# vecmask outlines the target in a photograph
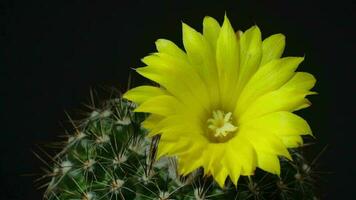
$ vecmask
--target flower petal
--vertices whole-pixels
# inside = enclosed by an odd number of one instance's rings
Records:
[[[280,135],[279,137],[285,145],[286,146],[290,148],[294,148],[299,147],[303,145],[303,140],[301,136],[297,135],[290,135],[286,136],[284,135]]]
[[[225,15],[225,19],[220,32],[219,36],[217,40],[216,55],[216,61],[218,70],[220,89],[220,94],[222,102],[223,109],[229,110],[233,109],[236,100],[234,95],[232,95],[232,91],[235,91],[238,78],[239,64],[239,46],[235,32],[232,27],[227,17]]]
[[[149,65],[148,67],[138,68],[137,72],[143,76],[152,80],[158,83],[166,89],[168,90],[168,92],[175,96],[188,107],[198,109],[207,109],[210,104],[209,94],[206,87],[204,83],[198,75],[193,70],[185,69],[187,68],[186,64],[182,63],[170,56],[166,54],[157,54],[148,56],[143,59],[145,64]]]
[[[262,55],[262,42],[260,29],[256,26],[253,26],[245,32],[240,36],[240,55],[241,53],[240,60],[240,71],[238,79],[239,79],[237,92],[240,93],[243,88],[248,81],[249,81],[252,76],[257,70],[259,68]]]
[[[218,38],[220,30],[220,26],[218,22],[213,18],[208,16],[206,16],[203,21],[203,34],[204,36],[213,48],[214,49],[216,49],[217,38]]]
[[[203,35],[198,32],[186,24],[183,23],[182,27],[183,31],[183,44],[188,56],[188,58],[193,69],[195,69],[202,78],[209,89],[210,98],[212,105],[218,105],[219,101],[219,94],[218,81],[218,77],[214,52],[212,47]]]
[[[293,77],[293,78],[288,81],[283,87],[284,88],[301,90],[305,90],[307,91],[313,88],[316,82],[316,80],[314,76],[312,74],[304,72],[297,72]]]
[[[224,188],[225,182],[228,175],[228,170],[223,166],[220,167],[215,170],[217,171],[215,171],[213,176],[215,181],[217,182],[220,187],[220,188]]]
[[[280,112],[275,112],[264,116],[254,120],[252,120],[243,124],[241,124],[241,126],[245,127],[251,127],[259,130],[262,132],[269,133],[273,133],[277,135],[277,136],[284,135],[288,136],[299,135],[312,135],[312,132],[308,124],[305,120],[298,116],[292,113],[284,111],[278,111]]]
[[[226,150],[226,159],[230,159],[233,161],[231,162],[236,162],[236,165],[230,165],[230,168],[227,168],[231,171],[238,170],[241,175],[251,175],[254,173],[256,166],[256,154],[253,146],[248,139],[244,137],[240,134],[239,134],[233,138],[227,143]],[[232,180],[237,182],[237,177],[231,176]],[[241,167],[241,169],[234,169],[234,167]],[[234,174],[233,172],[232,175]]]
[[[221,159],[225,153],[225,149],[223,144],[221,143],[209,143],[205,151],[205,155],[210,157],[208,161],[204,167],[204,172],[205,174],[210,173],[214,176],[219,170],[222,166],[221,163]]]
[[[155,44],[156,44],[156,49],[157,47],[158,52],[167,54],[171,56],[175,57],[178,59],[188,61],[187,55],[186,55],[184,51],[180,49],[177,45],[170,41],[165,39],[158,39]]]
[[[261,65],[263,65],[271,61],[272,60],[280,58],[282,56],[285,46],[285,36],[282,34],[275,34],[271,36],[270,36],[264,40],[263,39],[262,46],[262,56]]]
[[[252,126],[247,128],[245,127],[241,127],[239,133],[240,134],[247,138],[248,140],[253,146],[257,153],[258,152],[263,152],[275,155],[278,155],[283,156],[289,159],[291,159],[291,157],[286,147],[283,143],[276,135],[272,134],[267,134],[272,132],[266,132],[258,126],[255,130]]]
[[[193,115],[189,115],[189,112],[188,114],[180,115],[172,115],[165,118],[155,125],[154,129],[151,130],[150,134],[152,135],[157,134],[161,134],[159,133],[165,134],[166,130],[168,132],[173,132],[180,133],[180,137],[187,136],[185,137],[190,137],[194,134],[198,134],[201,135],[203,134],[203,130],[201,129],[199,116]],[[189,129],[189,132],[185,131]]]
[[[277,90],[267,93],[259,98],[255,101],[250,104],[244,113],[240,115],[239,123],[244,123],[244,122],[264,115],[272,112],[281,111],[290,111],[290,112],[304,108],[309,106],[311,104],[304,97],[312,93],[309,90],[314,86],[315,82],[315,78],[311,75],[307,73],[301,72],[297,72],[292,79],[290,79],[287,83]]]
[[[174,155],[174,152],[185,148],[188,147],[189,143],[188,142],[184,142],[178,143],[160,141],[158,145],[156,157],[157,160],[164,156],[170,156]]]
[[[136,104],[140,104],[149,99],[156,96],[165,95],[166,93],[162,88],[150,86],[138,86],[140,87],[133,88],[126,92],[123,96],[123,98],[127,99],[136,103]]]
[[[146,101],[137,107],[134,111],[137,112],[143,112],[155,114],[165,116],[173,115],[176,114],[184,109],[183,105],[175,98],[171,96],[167,95],[162,95],[150,99]]]
[[[247,84],[243,90],[238,100],[235,111],[235,116],[239,117],[248,106],[255,100],[262,95],[271,91],[275,90],[279,88],[292,78],[295,73],[295,71],[298,66],[304,59],[300,57],[288,57],[274,60],[259,68],[259,69],[253,76]]]
[[[257,152],[257,159],[258,167],[264,170],[273,174],[277,174],[279,177],[280,173],[280,162],[277,156],[275,155],[270,154],[262,152]]]
[[[236,187],[237,185],[237,184],[241,174],[241,163],[244,163],[239,160],[239,159],[235,158],[238,156],[233,153],[236,153],[231,150],[231,149],[225,154],[224,161],[225,161],[224,164],[226,168],[228,171],[229,176]]]
[[[178,159],[179,169],[180,173],[183,175],[187,175],[200,167],[204,166],[204,164],[203,160],[206,160],[204,152],[204,151],[201,150],[206,148],[206,143],[198,142],[196,142],[190,146],[183,152],[179,152],[177,155],[182,159]]]
[[[152,114],[150,115],[143,121],[141,125],[145,128],[149,130],[152,130],[160,121],[164,119],[164,117],[160,115]]]
[[[239,123],[243,123],[250,120],[257,118],[270,113],[280,111],[289,111],[291,112],[300,108],[305,105],[306,101],[305,100],[305,96],[310,92],[306,91],[293,91],[285,90],[279,89],[281,90],[274,91],[262,96],[252,103],[243,114],[239,117]]]

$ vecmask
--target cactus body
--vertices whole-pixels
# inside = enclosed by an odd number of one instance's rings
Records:
[[[116,199],[137,200],[152,199],[163,200],[174,199],[178,200],[229,199],[281,199],[285,200],[294,199],[317,199],[314,195],[313,169],[305,160],[298,149],[292,150],[293,161],[281,160],[281,166],[282,172],[280,177],[258,170],[254,176],[241,178],[237,188],[229,181],[222,190],[210,177],[204,176],[201,169],[185,177],[179,176],[175,158],[165,158],[155,161],[155,154],[159,140],[159,136],[148,140],[145,130],[141,128],[140,124],[146,115],[132,112],[134,105],[120,98],[116,98],[104,102],[99,109],[92,110],[89,116],[75,125],[74,134],[69,136],[62,150],[53,160],[53,166],[49,171],[50,180],[47,184],[47,188],[44,195],[44,199],[55,200],[105,200]]]

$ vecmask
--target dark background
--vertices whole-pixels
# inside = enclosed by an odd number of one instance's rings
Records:
[[[67,121],[63,110],[74,111],[89,100],[89,88],[101,86],[111,86],[124,90],[127,84],[128,75],[132,67],[141,66],[140,59],[147,54],[154,51],[154,41],[159,38],[168,38],[181,45],[181,20],[200,30],[203,17],[210,14],[221,22],[226,11],[235,29],[245,30],[255,24],[259,25],[264,37],[274,33],[284,33],[287,37],[286,55],[307,56],[300,69],[314,74],[318,80],[315,90],[320,94],[310,98],[314,105],[300,114],[308,120],[317,138],[316,153],[328,144],[328,148],[322,156],[320,162],[323,170],[333,173],[324,177],[325,181],[319,182],[323,199],[350,199],[354,196],[355,168],[355,121],[355,75],[354,5],[351,1],[297,1],[275,0],[195,1],[187,2],[175,0],[155,1],[132,0],[100,1],[89,3],[85,1],[72,0],[67,3],[60,1],[1,1],[1,28],[0,58],[1,94],[0,159],[0,199],[41,199],[41,191],[36,190],[33,183],[34,177],[22,175],[39,172],[43,164],[33,155],[32,150],[37,151],[36,145],[55,141],[64,132],[60,122]],[[134,76],[136,83],[142,81],[138,76]]]

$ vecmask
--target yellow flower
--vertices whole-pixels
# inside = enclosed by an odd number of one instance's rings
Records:
[[[159,87],[149,86],[142,86],[129,90],[123,97],[139,104],[135,111],[150,113],[149,117],[143,122],[143,126],[149,130],[149,136],[161,135],[158,150],[158,157],[165,155],[177,157],[181,174],[185,175],[200,167],[204,169],[205,175],[212,175],[222,188],[228,175],[236,185],[240,175],[251,176],[257,167],[274,174],[280,175],[280,165],[278,155],[292,159],[287,149],[300,146],[303,142],[301,135],[312,134],[307,122],[291,112],[310,106],[310,102],[306,99],[306,95],[313,94],[310,90],[314,85],[316,80],[311,74],[303,72],[295,72],[299,64],[303,61],[302,57],[281,57],[285,46],[285,37],[281,34],[275,34],[262,41],[260,29],[256,25],[244,32],[235,32],[226,16],[222,26],[214,19],[210,17],[205,17],[203,23],[203,35],[183,23],[183,37],[184,51],[168,40],[160,39],[156,42],[157,51],[141,60],[148,66],[135,69],[139,74],[159,84]]]

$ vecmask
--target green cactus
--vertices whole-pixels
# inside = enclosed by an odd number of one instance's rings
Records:
[[[53,164],[44,177],[50,177],[50,181],[46,185],[46,189],[44,193],[44,199],[53,200],[101,200],[118,199],[135,200],[154,199],[163,200],[174,199],[178,200],[229,199],[280,199],[284,200],[295,199],[316,199],[314,192],[314,163],[308,164],[302,154],[302,148],[290,150],[294,161],[288,161],[281,158],[281,166],[282,172],[280,177],[258,170],[254,176],[240,178],[237,188],[228,180],[223,190],[209,177],[203,176],[202,168],[185,177],[179,176],[175,158],[163,158],[157,161],[155,159],[155,154],[160,137],[146,138],[146,131],[139,124],[146,118],[145,114],[132,112],[135,105],[120,98],[113,98],[103,103],[99,108],[93,108],[88,116],[74,125],[74,134],[70,135],[63,148],[53,159]]]

